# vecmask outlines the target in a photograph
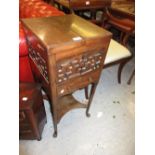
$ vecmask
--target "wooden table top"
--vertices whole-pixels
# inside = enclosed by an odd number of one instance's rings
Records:
[[[26,27],[32,31],[40,40],[43,44],[49,48],[55,48],[64,45],[74,44],[75,46],[78,45],[80,44],[78,43],[83,43],[87,40],[99,38],[103,38],[108,35],[109,37],[109,32],[106,30],[97,26],[86,20],[76,15],[72,14],[68,15],[62,16],[53,17],[41,18],[32,18],[22,19],[22,21]]]
[[[119,11],[123,13],[127,14],[131,16],[135,16],[135,2],[127,1],[114,1],[116,2],[112,2],[111,7],[113,10]]]

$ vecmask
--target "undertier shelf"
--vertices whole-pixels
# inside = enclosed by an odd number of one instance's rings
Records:
[[[59,123],[62,117],[69,111],[73,109],[80,108],[87,108],[87,104],[83,104],[75,99],[71,93],[70,95],[66,95],[60,98],[59,97],[58,104],[57,112],[57,116],[58,120],[57,118],[57,123]]]

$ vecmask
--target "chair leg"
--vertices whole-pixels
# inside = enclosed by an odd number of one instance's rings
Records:
[[[121,32],[120,39],[120,43],[125,46],[127,45],[127,42],[131,34],[123,32]]]
[[[122,43],[125,47],[127,44],[127,42],[130,36],[130,34],[125,34],[122,41]]]
[[[120,85],[121,81],[121,75],[123,68],[125,65],[130,59],[126,59],[126,60],[120,63],[118,70],[118,82]]]
[[[85,92],[85,98],[88,99],[89,98],[88,93],[88,86],[87,86],[84,88]]]
[[[123,39],[125,35],[125,33],[121,31],[120,38],[120,43],[122,44],[123,43]]]
[[[131,83],[132,79],[135,74],[135,69],[134,69],[127,83],[129,86]]]

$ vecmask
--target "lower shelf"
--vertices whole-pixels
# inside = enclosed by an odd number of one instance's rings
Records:
[[[58,101],[57,116],[58,120],[57,118],[57,123],[59,123],[62,117],[69,111],[73,109],[80,108],[87,108],[87,104],[83,104],[76,100],[72,95],[71,93],[70,95],[68,95],[61,97]]]

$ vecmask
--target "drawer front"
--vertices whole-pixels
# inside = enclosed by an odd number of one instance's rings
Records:
[[[87,85],[91,83],[96,82],[99,80],[100,70],[96,70],[96,71],[90,73],[86,75],[83,75],[79,77],[73,79],[67,82],[66,83],[59,86],[57,86],[57,92],[58,96],[61,96],[72,93],[73,92],[76,90],[78,90],[78,89],[86,87]]]
[[[73,58],[62,60],[64,61],[59,61],[56,66],[56,72],[57,76],[56,81],[58,85],[67,82],[67,81],[83,75],[85,75],[89,73],[93,72],[99,69],[100,70],[103,66],[104,54],[105,56],[104,52],[97,52],[95,53],[87,53],[80,55],[77,56]]]

